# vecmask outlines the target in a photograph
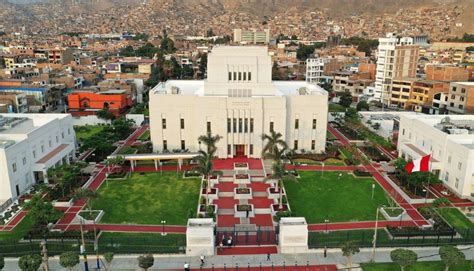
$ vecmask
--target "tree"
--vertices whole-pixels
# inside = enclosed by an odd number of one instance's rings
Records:
[[[465,255],[456,247],[447,245],[439,248],[439,252],[441,260],[444,262],[445,266],[445,271],[448,271],[450,267],[455,266],[457,266],[461,264],[465,261]]]
[[[392,261],[396,263],[400,266],[401,270],[402,271],[408,266],[414,264],[417,260],[417,255],[414,251],[406,249],[396,249],[392,251],[391,250],[390,256]]]
[[[206,33],[206,37],[211,37],[215,36],[215,35],[212,28],[209,28]]]
[[[73,196],[73,201],[75,202],[80,199],[85,199],[86,201],[86,205],[89,212],[90,216],[92,216],[92,201],[93,199],[97,199],[100,195],[96,190],[94,190],[86,188],[80,188],[76,190]]]
[[[343,256],[347,257],[347,264],[348,268],[351,268],[352,266],[352,256],[360,252],[360,250],[358,246],[352,241],[349,241],[342,244],[341,248],[343,255]]]
[[[28,210],[30,216],[34,222],[36,226],[41,228],[45,226],[50,222],[54,222],[60,218],[62,214],[62,212],[54,208],[51,202],[46,202],[40,194],[35,194],[29,202],[25,203],[24,208]]]
[[[198,139],[199,141],[205,145],[206,145],[208,155],[209,154],[213,158],[217,149],[216,145],[222,137],[218,135],[211,136],[213,135],[211,133],[207,133],[209,134],[199,136]]]
[[[0,256],[0,270],[2,270],[4,268],[5,264],[4,257],[2,256]]]
[[[369,111],[369,104],[365,101],[360,101],[357,105],[356,107],[357,111],[363,111],[361,110],[368,111]]]
[[[80,258],[79,259],[79,254],[75,252],[65,252],[60,255],[59,262],[61,266],[68,269],[68,270],[72,270],[72,268],[78,264],[79,264]]]
[[[115,119],[115,116],[108,108],[104,108],[96,112],[96,116],[101,119],[108,121]]]
[[[339,95],[340,101],[339,99],[339,104],[345,107],[349,107],[352,103],[352,94],[351,96],[350,92],[343,92]]]
[[[36,254],[32,254],[28,255],[25,255],[19,258],[18,264],[19,268],[23,271],[37,271],[39,268],[42,262],[42,259],[40,255]]]
[[[106,164],[108,168],[108,169],[109,174],[112,170],[113,171],[116,166],[121,166],[125,163],[125,159],[123,156],[119,155],[112,158],[108,158],[106,161]]]
[[[220,175],[223,173],[218,171],[213,171],[213,165],[212,160],[215,154],[211,152],[211,153],[201,150],[199,151],[199,155],[197,158],[197,164],[196,171],[200,173],[205,179],[206,177],[206,205],[210,204],[209,203],[209,199],[208,195],[211,190],[210,177],[213,175]]]
[[[266,142],[262,150],[262,156],[266,159],[271,159],[274,161],[280,160],[282,153],[281,149],[282,150],[286,150],[288,147],[284,139],[282,134],[278,132],[278,133],[273,130],[268,134],[263,134],[261,138],[263,139],[261,140],[266,141]]]
[[[104,254],[104,258],[106,262],[108,267],[110,267],[111,264],[114,258],[114,253],[110,252]]]
[[[199,70],[201,75],[202,80],[204,77],[205,79],[205,76],[207,68],[207,61],[208,57],[207,53],[205,53],[200,56]]]
[[[346,108],[345,115],[345,120],[348,121],[357,122],[359,119],[360,118],[358,113],[356,109],[349,107],[350,108]]]
[[[432,206],[435,208],[437,208],[443,205],[443,206],[447,206],[451,205],[450,199],[442,197],[444,198],[439,198],[435,199],[432,203]]]
[[[467,47],[466,48],[466,52],[474,52],[474,46],[469,46]]]
[[[138,266],[144,270],[148,270],[148,268],[152,267],[154,263],[154,259],[152,254],[149,254],[140,256],[137,258],[138,262]]]

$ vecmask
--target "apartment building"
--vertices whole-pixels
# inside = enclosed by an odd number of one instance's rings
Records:
[[[425,78],[429,80],[450,81],[468,81],[470,77],[470,70],[466,69],[466,67],[463,67],[451,65],[438,65],[428,64],[425,68],[425,73],[426,77]]]
[[[25,93],[15,92],[4,92],[0,91],[0,113],[24,113],[28,112],[28,110],[27,97]]]
[[[154,151],[181,149],[198,150],[202,147],[197,137],[209,133],[223,137],[217,144],[217,156],[221,158],[243,156],[260,158],[264,143],[261,138],[261,134],[267,134],[271,131],[282,133],[284,139],[291,149],[315,152],[323,152],[325,148],[328,107],[328,93],[318,86],[304,81],[271,81],[272,61],[266,47],[250,46],[220,46],[214,48],[208,55],[207,80],[172,80],[159,84],[150,91],[150,123],[151,139]]]
[[[379,44],[377,54],[377,62],[375,83],[376,93],[374,98],[379,99],[384,105],[390,105],[390,99],[391,85],[394,78],[409,77],[416,77],[417,63],[419,55],[419,45],[413,45],[413,39],[408,37],[398,38],[392,34],[388,34],[387,37],[379,39]]]
[[[432,171],[439,176],[445,186],[457,195],[464,198],[474,199],[474,115],[427,115],[421,114],[411,115],[407,114],[400,116],[400,122],[398,142],[397,148],[400,156],[408,160],[417,159],[428,154],[432,153],[431,165]]]
[[[413,83],[417,81],[419,79],[415,78],[406,77],[402,78],[397,78],[393,79],[391,88],[390,99],[390,106],[399,108],[404,109],[406,108],[406,105],[410,97],[411,92]]]
[[[72,122],[72,117],[68,114],[0,114],[0,169],[0,204],[10,199],[15,199],[19,197],[33,185],[37,183],[47,182],[46,172],[51,167],[68,162],[75,157],[75,135]]]
[[[324,69],[325,64],[328,63],[329,59],[325,58],[321,58],[317,57],[318,58],[308,58],[306,61],[306,82],[314,84],[321,85],[325,82]]]
[[[439,93],[447,93],[449,84],[447,82],[427,80],[417,80],[412,83],[412,89],[411,87],[410,97],[406,104],[405,108],[412,111],[418,112],[422,112],[423,108],[431,108],[433,101],[435,95]]]
[[[260,30],[262,31],[255,29],[248,30],[238,29],[234,29],[234,37],[233,41],[236,43],[243,44],[268,44],[270,40],[270,30],[268,29]]]
[[[373,84],[374,80],[370,79],[370,73],[358,73],[347,71],[339,71],[334,73],[333,88],[333,92],[349,92],[353,97],[354,101],[358,101],[360,97],[364,95],[367,88]]]
[[[447,109],[450,114],[474,114],[474,82],[454,82],[450,83],[448,96]]]

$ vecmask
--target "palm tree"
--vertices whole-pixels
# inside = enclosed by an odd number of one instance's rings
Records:
[[[273,172],[272,176],[269,177],[272,179],[277,179],[275,191],[280,193],[279,198],[279,209],[282,209],[283,201],[283,189],[279,189],[279,185],[280,181],[282,182],[285,180],[294,180],[296,179],[293,175],[289,174],[287,174],[285,170],[284,165],[281,161],[275,161],[272,166],[272,170]]]
[[[352,241],[348,241],[348,242],[343,243],[341,249],[343,253],[343,256],[347,257],[347,264],[349,269],[351,269],[352,265],[352,256],[355,254],[360,252],[360,250],[358,246]]]
[[[282,137],[284,136],[280,133],[276,133],[275,131],[271,131],[269,135],[264,133],[261,137],[263,141],[267,141],[263,149],[262,150],[262,155],[264,158],[271,159],[275,161],[276,159],[280,158],[283,153],[288,147],[284,139]]]
[[[217,150],[216,144],[222,137],[218,135],[211,136],[213,135],[210,133],[205,134],[207,135],[203,135],[199,136],[198,140],[207,146],[207,153],[212,157],[214,157],[215,153]]]
[[[212,166],[213,168],[212,159],[213,159],[213,155],[204,151],[200,150],[197,159],[198,164],[196,168],[197,171],[206,178],[206,205],[210,204],[209,203],[208,195],[211,190],[210,179],[211,175],[220,175],[223,173],[219,171],[213,171]]]
[[[109,167],[112,167],[112,171],[116,166],[122,166],[125,162],[125,160],[123,156],[115,156],[115,157],[107,159],[106,162],[107,167],[108,165],[108,170],[109,174],[111,172],[111,168]]]
[[[74,202],[80,199],[85,199],[86,201],[86,205],[90,215],[92,218],[92,206],[91,202],[93,199],[97,199],[100,195],[99,194],[96,190],[87,189],[83,188],[80,188],[76,190],[73,196],[73,200]]]

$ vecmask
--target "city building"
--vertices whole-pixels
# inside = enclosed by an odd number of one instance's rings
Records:
[[[308,58],[306,61],[306,82],[314,84],[321,85],[325,82],[324,69],[325,63],[327,63],[328,59],[326,58]]]
[[[457,66],[451,65],[438,65],[428,64],[425,68],[426,79],[430,80],[449,81],[468,81],[470,77],[470,71],[464,67]]]
[[[0,91],[0,113],[24,113],[28,112],[28,108],[27,97],[25,93],[13,92],[4,92]]]
[[[348,92],[353,96],[353,101],[358,102],[360,98],[366,94],[366,89],[373,84],[374,80],[369,79],[371,74],[367,73],[358,73],[347,71],[339,71],[334,73],[333,87],[333,91],[337,93],[338,92]]]
[[[238,29],[234,29],[234,39],[233,39],[235,43],[244,44],[268,44],[270,40],[270,31],[269,29],[265,29],[260,31],[255,29],[248,30]]]
[[[379,39],[379,44],[377,54],[377,62],[375,83],[376,91],[375,98],[379,99],[384,105],[390,105],[390,99],[391,85],[394,78],[409,77],[416,77],[417,63],[419,55],[419,45],[413,45],[413,38],[406,37],[398,38],[392,34],[388,34],[387,37]]]
[[[198,140],[198,136],[210,133],[223,137],[217,144],[218,149],[217,156],[221,158],[240,156],[260,157],[264,143],[261,136],[274,131],[282,134],[290,149],[300,151],[323,152],[325,147],[328,105],[328,93],[319,86],[302,81],[271,81],[272,63],[267,47],[251,46],[222,46],[214,48],[209,54],[207,70],[208,78],[204,80],[172,80],[159,84],[150,91],[150,123],[151,139],[154,151],[181,149],[196,151],[203,147]]]
[[[417,112],[423,112],[423,108],[431,108],[433,103],[434,95],[440,93],[447,93],[449,84],[447,82],[427,80],[417,80],[412,83],[411,91],[409,100],[405,103],[405,109]]]
[[[405,78],[395,78],[392,82],[390,97],[390,107],[395,108],[399,108],[404,109],[406,108],[406,104],[410,98],[410,94],[412,89],[413,82],[417,81],[419,79],[415,78],[403,77]]]
[[[88,115],[94,115],[98,111],[105,108],[109,109],[115,116],[119,116],[129,110],[133,104],[133,100],[131,95],[127,94],[127,90],[113,89],[111,90],[100,91],[86,90],[74,90],[68,97],[68,103],[69,111],[73,116]]]
[[[474,82],[452,82],[449,87],[448,100],[447,105],[447,109],[450,114],[474,114]]]
[[[47,177],[46,173],[49,168],[65,163],[69,163],[75,156],[75,135],[72,123],[72,117],[68,114],[0,114],[0,169],[0,204],[9,200],[18,198],[33,185],[37,183],[47,182]]]
[[[400,156],[408,160],[417,159],[431,153],[431,169],[442,180],[444,185],[457,195],[463,198],[473,199],[474,187],[474,115],[424,115],[420,114],[414,115],[405,114],[400,116],[400,123],[397,148]]]

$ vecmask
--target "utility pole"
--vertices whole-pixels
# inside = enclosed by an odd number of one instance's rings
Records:
[[[46,241],[42,240],[40,246],[42,247],[43,265],[43,270],[45,271],[49,271],[48,255],[47,252]]]
[[[94,222],[94,248],[96,252],[96,257],[97,269],[100,270],[100,263],[99,250],[98,246],[99,247],[97,236],[97,233],[95,219]]]
[[[373,243],[372,257],[371,262],[375,262],[375,253],[376,249],[377,235],[378,222],[379,212],[379,208],[381,207],[377,207],[376,212],[376,218],[374,230]]]
[[[80,221],[80,225],[81,235],[82,243],[80,251],[84,258],[84,269],[85,271],[89,271],[87,259],[87,256],[85,243],[83,227],[83,221],[81,217]]]

